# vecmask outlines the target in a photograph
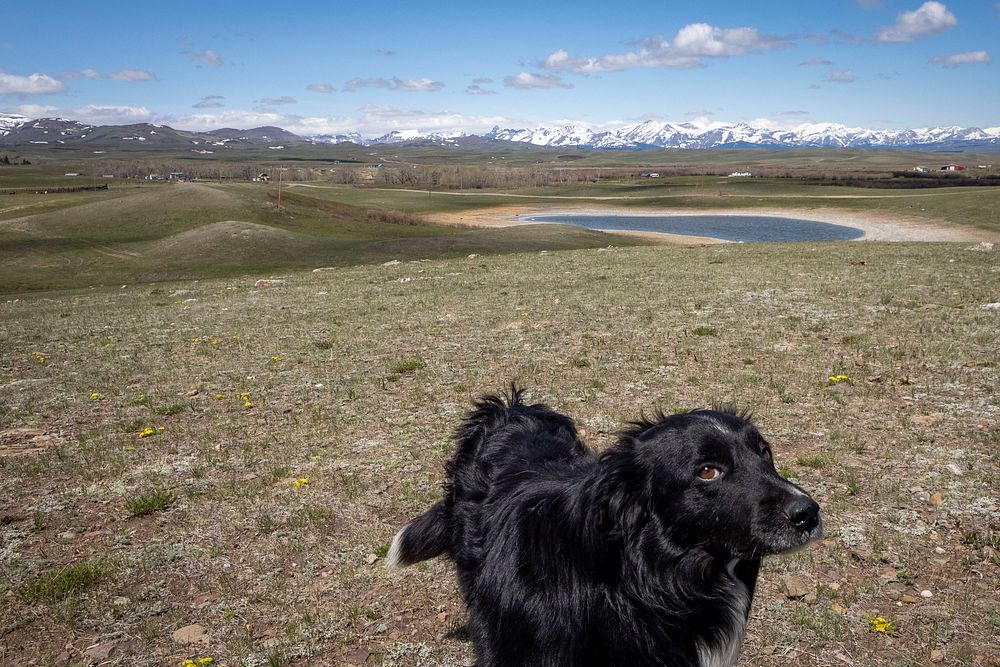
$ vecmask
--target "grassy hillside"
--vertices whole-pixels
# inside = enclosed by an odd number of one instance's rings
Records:
[[[507,230],[460,229],[418,224],[394,224],[368,218],[369,205],[362,207],[295,193],[285,193],[279,210],[272,187],[247,185],[214,186],[184,183],[115,189],[108,192],[49,195],[17,195],[0,213],[0,294],[188,278],[199,278],[403,260],[549,249],[560,249],[641,243],[590,231],[541,225]]]
[[[778,467],[816,495],[824,510],[828,535],[810,550],[766,561],[740,665],[998,665],[1000,558],[998,312],[982,306],[997,299],[997,253],[967,251],[962,245],[851,243],[607,249],[432,260],[288,274],[286,283],[254,290],[252,277],[92,290],[0,303],[0,629],[0,663],[63,664],[168,665],[205,656],[227,665],[462,665],[471,659],[452,569],[438,560],[401,572],[386,572],[382,561],[394,531],[437,498],[452,431],[474,395],[520,378],[539,399],[575,416],[592,446],[606,447],[623,421],[655,406],[670,410],[732,400],[754,411],[761,430],[774,443]],[[267,225],[220,230],[282,240],[296,231]],[[806,595],[791,598],[781,588],[787,577],[797,577]],[[150,244],[192,233],[178,223]],[[71,234],[72,222],[54,220],[61,234]],[[892,623],[888,633],[875,629],[877,616]]]

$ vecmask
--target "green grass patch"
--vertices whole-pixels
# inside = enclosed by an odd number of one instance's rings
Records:
[[[96,560],[66,566],[54,571],[43,574],[29,581],[21,587],[20,593],[25,599],[34,601],[57,602],[86,591],[97,584],[110,574],[110,566],[104,561]]]
[[[164,510],[176,500],[176,496],[171,492],[164,490],[156,490],[151,492],[137,495],[126,500],[126,508],[130,515],[136,517],[148,515],[158,511]]]
[[[397,361],[389,365],[389,369],[393,374],[398,375],[410,374],[427,367],[427,363],[420,359],[414,358]]]

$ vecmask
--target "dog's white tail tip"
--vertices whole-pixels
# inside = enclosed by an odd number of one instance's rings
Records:
[[[392,541],[385,560],[385,566],[389,569],[394,569],[403,567],[407,564],[402,561],[402,548],[403,536],[409,525],[410,524],[406,524],[396,533]]]

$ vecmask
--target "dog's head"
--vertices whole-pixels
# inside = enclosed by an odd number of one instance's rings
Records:
[[[682,548],[701,548],[722,558],[754,559],[796,549],[821,536],[822,526],[819,506],[803,489],[779,475],[774,465],[771,447],[748,418],[731,411],[697,410],[637,423],[624,436],[641,468],[647,503],[646,509],[672,543]]]

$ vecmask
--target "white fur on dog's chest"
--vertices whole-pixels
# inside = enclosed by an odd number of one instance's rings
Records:
[[[738,659],[746,627],[748,608],[750,602],[747,587],[733,572],[738,561],[730,561],[727,568],[732,589],[730,599],[718,610],[722,617],[722,631],[719,637],[699,640],[697,644],[699,667],[732,667]]]

